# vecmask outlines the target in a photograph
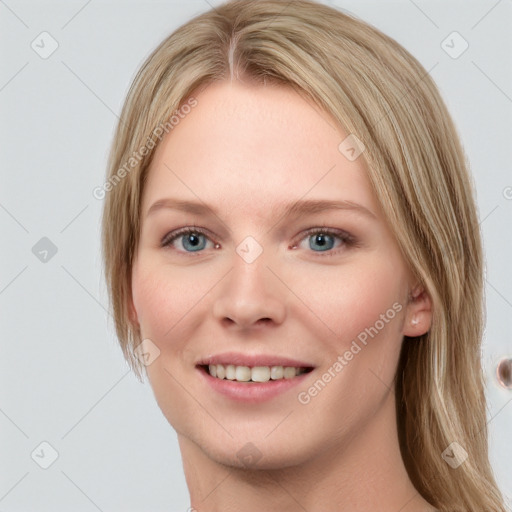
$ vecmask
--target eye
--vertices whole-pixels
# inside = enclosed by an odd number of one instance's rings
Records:
[[[300,248],[313,251],[320,256],[329,256],[338,254],[342,249],[332,250],[337,248],[357,246],[357,241],[352,235],[345,231],[331,228],[318,228],[309,229],[304,236],[299,240],[300,244],[295,243],[289,248],[294,249]],[[209,248],[220,248],[219,244],[214,243],[204,229],[194,226],[190,226],[168,233],[163,239],[161,243],[162,248],[171,246],[179,252],[184,253],[199,253],[203,250]],[[303,246],[306,241],[307,247]],[[206,246],[210,243],[210,247]]]
[[[194,227],[187,227],[167,234],[161,242],[162,247],[172,246],[180,252],[200,252],[206,248],[207,242],[213,243],[206,234],[205,231],[200,228]],[[176,247],[175,242],[179,242],[177,245],[181,247]],[[215,243],[213,247],[217,247]]]
[[[306,242],[307,246],[306,249],[310,249],[314,252],[327,254],[319,254],[322,256],[328,256],[336,254],[340,251],[338,250],[331,250],[342,246],[349,247],[357,245],[354,237],[345,231],[331,228],[312,228],[306,232],[306,236],[299,241],[302,242]],[[292,249],[297,248],[297,244],[293,244]],[[304,248],[301,243],[298,247]]]

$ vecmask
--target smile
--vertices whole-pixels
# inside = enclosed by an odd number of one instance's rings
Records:
[[[241,382],[257,382],[261,383],[273,380],[290,379],[302,374],[307,373],[313,368],[286,366],[239,366],[232,364],[211,364],[204,367],[212,377],[223,380],[227,380]]]
[[[291,358],[287,356],[275,354],[252,354],[236,352],[226,352],[221,354],[211,355],[197,361],[195,367],[201,382],[205,385],[205,393],[213,392],[237,402],[253,403],[259,403],[276,398],[297,387],[306,379],[310,378],[310,374],[317,366],[310,361]]]

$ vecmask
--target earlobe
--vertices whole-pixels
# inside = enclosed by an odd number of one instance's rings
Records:
[[[424,288],[419,286],[412,290],[409,295],[403,332],[404,335],[410,337],[415,337],[420,336],[428,332],[431,326],[432,316],[432,305],[430,296]]]

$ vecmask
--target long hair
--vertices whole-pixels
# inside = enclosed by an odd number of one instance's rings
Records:
[[[361,20],[327,6],[310,1],[238,0],[223,4],[190,20],[165,39],[145,61],[135,78],[126,99],[112,144],[103,196],[102,243],[105,275],[117,334],[124,356],[140,380],[143,367],[133,352],[141,337],[129,314],[132,263],[139,243],[141,199],[148,168],[157,144],[194,105],[193,94],[214,82],[238,78],[264,85],[273,83],[289,86],[333,116],[341,128],[363,141],[370,183],[409,267],[428,292],[434,308],[430,332],[414,339],[404,337],[395,384],[400,448],[407,471],[418,492],[442,512],[505,512],[504,501],[494,479],[488,456],[484,384],[480,350],[484,321],[483,278],[483,255],[473,184],[455,126],[433,80],[423,66],[397,42]],[[447,450],[453,456],[454,450],[468,455],[458,467],[451,467],[443,457]]]

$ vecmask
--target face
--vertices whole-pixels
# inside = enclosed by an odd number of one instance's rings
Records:
[[[367,425],[390,400],[403,335],[416,336],[428,331],[430,319],[420,298],[408,303],[408,292],[415,293],[413,281],[370,187],[363,158],[348,159],[338,146],[349,135],[336,126],[335,121],[289,88],[224,82],[211,85],[197,95],[197,105],[166,136],[157,148],[143,193],[140,242],[132,273],[132,317],[157,356],[146,368],[158,405],[178,434],[211,460],[242,468],[251,460],[264,469],[290,466],[336,450]]]

